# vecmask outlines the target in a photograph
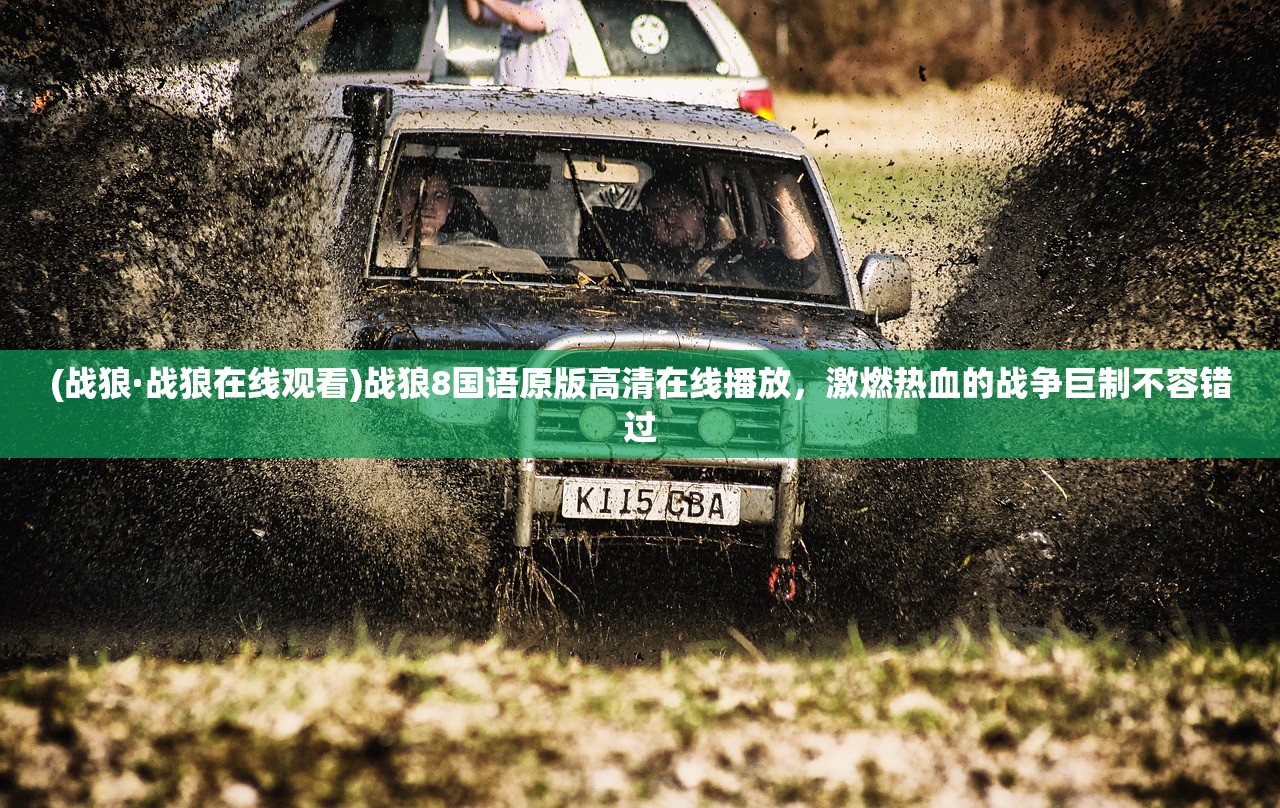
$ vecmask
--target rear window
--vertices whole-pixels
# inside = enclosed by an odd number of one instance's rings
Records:
[[[316,20],[303,33],[304,49],[319,53],[319,73],[352,73],[415,70],[418,64],[429,18],[429,3],[424,0],[350,0]]]
[[[583,0],[584,7],[600,40],[609,69],[615,75],[726,75],[729,67],[721,58],[714,44],[687,4],[659,0]]]

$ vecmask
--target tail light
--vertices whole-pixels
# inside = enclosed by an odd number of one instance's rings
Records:
[[[767,120],[774,120],[773,98],[771,88],[743,90],[738,95],[739,108],[755,114]]]

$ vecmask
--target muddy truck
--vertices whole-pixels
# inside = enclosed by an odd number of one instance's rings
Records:
[[[337,200],[332,261],[358,288],[345,325],[347,345],[356,350],[534,351],[530,366],[552,367],[581,351],[664,351],[692,357],[731,353],[761,367],[776,367],[790,351],[892,349],[877,324],[906,314],[911,298],[910,269],[901,257],[875,253],[853,263],[842,244],[836,214],[813,159],[790,132],[746,112],[708,106],[492,88],[415,88],[351,85],[344,93],[343,115],[324,119],[312,138]],[[591,399],[571,406],[555,398],[477,399],[461,407],[429,402],[421,412],[423,429],[516,424],[523,456],[482,460],[489,504],[509,558],[524,559],[543,541],[711,542],[750,550],[761,560],[760,591],[769,602],[803,599],[807,575],[800,537],[805,505],[799,497],[802,464],[786,436],[800,429],[808,445],[848,440],[838,424],[806,422],[799,396],[764,402],[724,398],[696,410],[675,396],[655,402],[647,416],[684,426],[663,437],[670,452],[623,460],[613,448],[639,408],[625,400]],[[911,431],[909,419],[898,418],[885,429]]]

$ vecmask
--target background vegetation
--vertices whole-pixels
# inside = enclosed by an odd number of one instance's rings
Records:
[[[1136,31],[1163,26],[1185,17],[1201,14],[1216,5],[1212,0],[958,0],[944,4],[917,0],[812,0],[802,3],[772,0],[719,0],[745,34],[764,70],[780,87],[831,93],[901,94],[921,84],[920,67],[926,79],[959,89],[998,77],[1018,83],[1057,87],[1065,68],[1114,43],[1131,41]]]

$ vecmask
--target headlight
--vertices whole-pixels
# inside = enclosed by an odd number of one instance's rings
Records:
[[[736,422],[732,414],[726,410],[718,407],[707,410],[698,419],[698,432],[703,441],[710,446],[721,447],[729,443],[736,431]]]
[[[428,418],[439,423],[472,426],[487,424],[495,420],[499,413],[504,402],[498,399],[457,399],[450,396],[431,396],[419,400],[420,411]]]
[[[862,446],[887,436],[887,410],[892,400],[855,398],[841,399],[826,399],[827,383],[818,381],[805,382],[804,408],[804,445],[819,447],[831,446],[846,447]]]
[[[613,410],[603,404],[591,404],[583,408],[578,419],[579,432],[587,441],[596,442],[602,442],[608,439],[617,428],[617,418]]]

